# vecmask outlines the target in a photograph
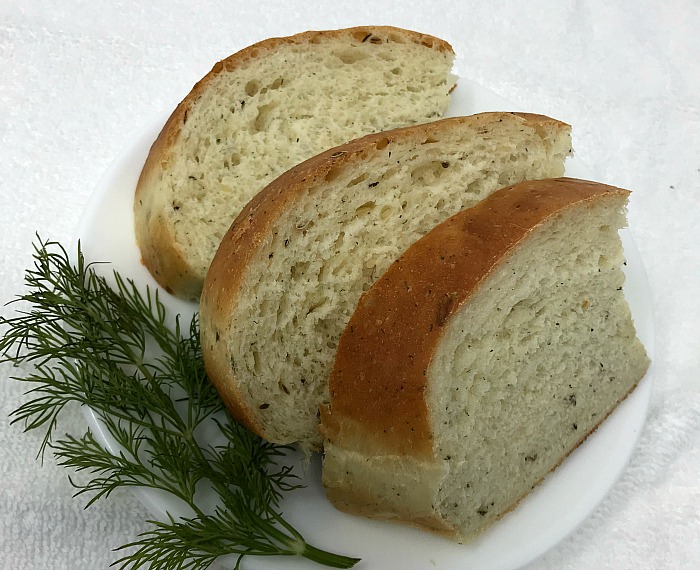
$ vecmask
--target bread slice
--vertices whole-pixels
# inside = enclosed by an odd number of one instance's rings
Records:
[[[343,511],[423,526],[466,542],[511,509],[599,425],[639,382],[648,367],[648,358],[636,334],[623,291],[623,249],[617,230],[624,225],[628,191],[595,183],[565,178],[523,183],[502,190],[441,224],[403,254],[362,298],[340,340],[330,384],[330,408],[323,411],[322,429],[326,439],[323,479],[330,500]]]
[[[269,182],[298,163],[325,150],[368,133],[435,120],[445,113],[455,78],[450,74],[455,53],[447,42],[431,36],[397,28],[369,26],[330,31],[308,32],[289,37],[268,39],[247,48],[216,64],[176,108],[152,147],[140,177],[135,196],[135,230],[145,266],[166,290],[181,298],[198,300],[204,276],[223,236],[244,205]]]
[[[209,376],[236,418],[265,438],[276,443],[300,442],[320,448],[318,409],[328,398],[327,386],[337,342],[363,291],[367,289],[408,246],[449,216],[477,202],[502,186],[522,180],[562,175],[565,158],[571,151],[570,126],[544,116],[501,113],[484,114],[450,119],[368,136],[328,151],[292,169],[263,190],[241,213],[223,240],[206,279],[200,305],[203,354]]]

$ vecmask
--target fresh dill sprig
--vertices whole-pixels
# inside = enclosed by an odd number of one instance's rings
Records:
[[[246,556],[300,556],[334,568],[351,568],[359,560],[313,548],[283,517],[279,509],[282,494],[299,486],[291,467],[279,463],[289,448],[270,444],[231,420],[206,375],[203,365],[196,314],[184,332],[177,317],[173,326],[157,293],[141,293],[134,282],[113,272],[113,286],[86,262],[79,245],[75,264],[60,243],[39,240],[34,246],[34,266],[24,275],[28,292],[11,301],[24,303],[11,318],[0,316],[0,362],[31,365],[32,371],[14,379],[30,384],[29,399],[13,412],[13,422],[24,423],[25,430],[44,429],[39,455],[50,449],[62,465],[89,476],[88,483],[75,483],[78,495],[87,494],[90,504],[121,487],[152,488],[180,499],[187,514],[169,515],[167,521],[149,521],[152,528],[121,548],[131,552],[115,562],[121,569],[204,570],[222,556],[235,555],[237,570]],[[80,438],[69,434],[55,440],[56,420],[71,402],[89,407],[111,444],[103,446],[89,428]],[[204,488],[215,493],[218,506],[206,510],[198,500]],[[207,437],[199,435],[206,428]]]

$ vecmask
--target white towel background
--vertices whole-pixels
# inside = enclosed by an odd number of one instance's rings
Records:
[[[175,105],[216,61],[260,39],[302,31],[372,23],[398,25],[447,38],[457,53],[457,72],[483,84],[526,110],[544,113],[573,124],[576,155],[595,170],[598,180],[632,189],[629,223],[649,277],[656,336],[653,395],[648,420],[627,470],[601,506],[568,538],[527,568],[531,570],[576,569],[700,569],[700,16],[697,0],[561,1],[422,1],[383,2],[230,0],[210,2],[175,1],[3,0],[0,4],[0,302],[4,303],[22,290],[23,269],[30,263],[33,233],[69,243],[85,202],[110,164],[144,127]],[[146,511],[129,493],[120,493],[84,512],[84,501],[73,499],[66,472],[48,456],[43,466],[34,459],[40,437],[9,425],[8,414],[23,401],[23,386],[6,378],[14,372],[3,366],[0,370],[0,568],[29,570],[106,569],[116,556],[110,551],[143,530]],[[59,427],[76,433],[85,426],[78,413]]]

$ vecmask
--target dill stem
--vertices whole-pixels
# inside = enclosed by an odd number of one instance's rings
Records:
[[[319,549],[307,543],[304,543],[305,546],[300,555],[310,560],[332,568],[339,568],[344,569],[351,568],[360,561],[360,559],[332,553]]]
[[[307,559],[333,568],[351,568],[361,560],[360,558],[355,558],[329,552],[318,548],[308,543],[298,531],[291,525],[278,513],[274,513],[274,517],[292,536],[287,535],[278,529],[274,529],[278,536],[278,540],[291,547],[294,552]]]

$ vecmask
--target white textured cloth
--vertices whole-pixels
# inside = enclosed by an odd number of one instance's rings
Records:
[[[2,0],[0,8],[0,304],[20,292],[35,233],[69,244],[85,202],[110,164],[153,119],[172,109],[214,62],[260,39],[302,31],[372,23],[396,25],[435,34],[448,40],[456,49],[458,75],[476,80],[526,110],[544,113],[573,124],[576,155],[595,170],[598,180],[631,189],[630,227],[648,274],[655,327],[654,388],[648,419],[628,468],[601,506],[568,538],[526,568],[530,570],[579,569],[700,569],[700,254],[700,38],[700,5],[696,0],[558,1],[531,0],[523,2],[405,0],[399,3],[356,2],[184,1]],[[66,472],[48,455],[43,465],[34,459],[40,438],[9,424],[8,416],[23,400],[23,386],[7,379],[17,371],[0,368],[0,568],[24,570],[106,569],[117,556],[111,550],[142,532],[146,511],[130,493],[119,493],[84,512],[82,499],[73,499]],[[74,433],[84,428],[81,414],[59,426]]]

